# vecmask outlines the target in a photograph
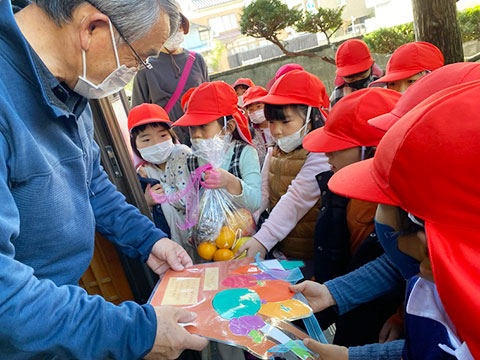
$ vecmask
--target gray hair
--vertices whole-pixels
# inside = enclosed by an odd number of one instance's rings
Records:
[[[180,23],[180,19],[179,8],[175,0],[142,0],[138,1],[132,0],[33,0],[34,3],[46,12],[53,21],[59,26],[68,23],[72,20],[72,12],[79,6],[85,3],[88,3],[109,17],[112,23],[123,36],[130,42],[138,40],[146,35],[158,21],[161,11],[163,11],[168,15],[170,24],[170,35],[173,35],[177,30]]]

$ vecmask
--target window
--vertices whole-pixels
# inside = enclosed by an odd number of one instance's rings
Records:
[[[210,31],[206,29],[207,30],[203,30],[199,31],[199,37],[202,42],[205,42],[209,40],[209,35]]]
[[[219,34],[224,32],[238,28],[238,24],[237,19],[235,14],[231,14],[227,15],[216,17],[209,19],[209,24],[215,34]]]

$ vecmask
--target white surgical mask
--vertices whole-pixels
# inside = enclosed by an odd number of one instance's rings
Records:
[[[172,139],[147,147],[142,149],[138,149],[140,153],[142,158],[146,161],[153,164],[161,164],[166,162],[170,156],[175,146]]]
[[[264,109],[261,109],[254,112],[250,113],[249,112],[249,117],[253,124],[260,124],[264,122],[266,119],[264,113]]]
[[[276,138],[276,142],[279,147],[283,152],[288,153],[298,148],[302,143],[303,139],[306,135],[308,130],[307,129],[310,119],[311,110],[311,106],[309,106],[307,112],[306,120],[304,126],[296,132],[290,135],[277,139]]]
[[[238,99],[237,104],[239,107],[243,107],[243,95],[239,95],[241,96],[238,96]]]
[[[179,48],[184,41],[185,36],[182,30],[176,32],[176,34],[172,36],[164,43],[164,47],[169,50],[173,51]]]
[[[87,69],[86,68],[86,55],[84,50],[82,49],[83,72],[83,76],[79,76],[77,83],[74,88],[73,91],[84,97],[91,99],[97,99],[105,97],[122,90],[133,78],[137,72],[137,68],[129,68],[124,65],[120,65],[117,48],[114,37],[113,28],[111,23],[109,20],[110,31],[116,60],[117,64],[117,68],[109,75],[105,78],[101,84],[97,85],[94,84],[86,78]]]
[[[275,139],[273,136],[269,127],[262,129],[265,140],[268,146],[275,144]]]

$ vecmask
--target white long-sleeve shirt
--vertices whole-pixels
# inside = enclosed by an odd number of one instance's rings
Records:
[[[324,153],[309,153],[302,168],[295,178],[289,186],[287,191],[280,199],[276,205],[271,211],[269,217],[264,223],[261,228],[254,236],[267,250],[271,250],[276,244],[284,239],[295,227],[300,219],[316,204],[320,197],[320,190],[315,176],[320,173],[330,170],[327,157]],[[257,215],[262,213],[269,206],[269,188],[268,179],[273,147],[269,148],[262,171],[262,203]]]

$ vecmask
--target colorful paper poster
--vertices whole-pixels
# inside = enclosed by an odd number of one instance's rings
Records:
[[[186,327],[189,332],[214,340],[243,348],[259,358],[265,359],[272,358],[274,354],[289,352],[299,359],[313,359],[312,353],[303,346],[302,340],[309,336],[289,322],[311,316],[313,312],[308,305],[296,298],[294,293],[289,290],[289,283],[279,279],[288,277],[278,269],[269,270],[268,266],[252,265],[253,258],[244,259],[203,264],[190,267],[181,272],[169,271],[155,289],[149,302],[154,306],[165,305],[178,306],[197,313],[198,317],[192,324]]]

